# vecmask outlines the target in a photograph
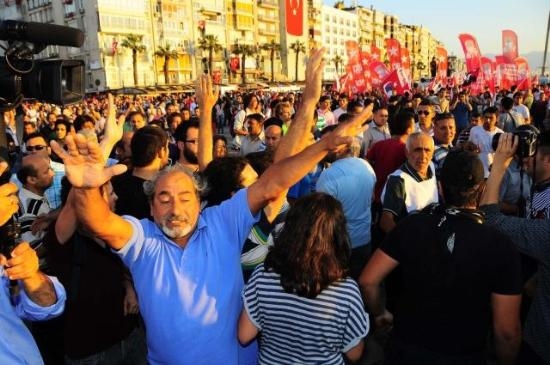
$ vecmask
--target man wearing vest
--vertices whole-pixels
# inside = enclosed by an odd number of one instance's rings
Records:
[[[422,132],[417,132],[410,135],[406,144],[406,149],[407,161],[398,169],[389,175],[385,186],[381,194],[382,204],[382,213],[380,221],[380,228],[387,233],[393,229],[398,221],[413,212],[421,210],[429,204],[438,202],[438,193],[434,169],[431,163],[434,151],[434,141],[429,135]]]

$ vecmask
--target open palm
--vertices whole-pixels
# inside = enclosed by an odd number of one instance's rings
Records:
[[[91,141],[87,141],[85,137],[77,133],[75,136],[68,135],[65,140],[66,142],[67,150],[65,150],[58,144],[54,141],[51,142],[51,146],[55,153],[60,156],[64,163],[66,176],[73,187],[82,188],[90,188],[99,187],[108,181],[111,177],[122,173],[126,170],[126,166],[120,164],[105,168],[105,164],[102,152],[97,142]]]

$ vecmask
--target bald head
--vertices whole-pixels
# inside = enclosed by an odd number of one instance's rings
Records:
[[[52,184],[54,174],[50,167],[50,159],[44,156],[34,154],[25,156],[22,160],[22,165],[16,175],[25,188],[39,195],[43,195],[44,191]]]
[[[265,135],[265,142],[267,150],[271,151],[275,151],[277,148],[281,140],[282,136],[282,129],[280,126],[276,125],[270,125],[270,126],[266,128],[264,133]]]

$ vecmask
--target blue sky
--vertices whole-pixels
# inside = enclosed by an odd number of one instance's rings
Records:
[[[357,0],[358,5],[366,7],[372,6],[378,10],[396,15],[401,23],[423,25],[430,29],[434,36],[444,42],[448,51],[458,56],[464,56],[458,38],[458,33],[470,33],[476,37],[482,54],[501,54],[501,30],[506,29],[514,30],[518,36],[519,50],[520,54],[535,51],[544,51],[544,44],[550,5],[550,0],[415,0]],[[327,5],[334,5],[335,1],[322,0]],[[353,0],[344,0],[345,6],[350,6]]]

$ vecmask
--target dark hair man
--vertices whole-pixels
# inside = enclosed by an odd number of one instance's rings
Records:
[[[434,136],[435,148],[432,160],[434,164],[436,176],[438,177],[446,156],[452,147],[452,143],[456,134],[456,127],[454,115],[450,113],[442,113],[437,115],[434,121]]]
[[[441,172],[441,183],[446,206],[433,206],[417,214],[409,216],[393,229],[374,254],[362,273],[360,279],[366,303],[377,327],[382,329],[394,324],[389,344],[387,364],[486,364],[485,353],[489,329],[493,328],[495,353],[499,364],[513,364],[519,348],[520,336],[519,308],[521,301],[521,270],[519,256],[509,238],[483,223],[483,215],[476,209],[478,198],[484,184],[483,166],[475,153],[464,151],[453,151],[447,156]],[[398,291],[390,294],[398,299],[392,314],[387,310],[381,300],[380,283],[397,268],[395,272],[402,284]]]
[[[197,119],[194,119],[180,124],[176,129],[174,135],[179,152],[179,157],[177,163],[194,171],[198,171],[198,160],[197,156],[199,140],[198,138],[199,134],[199,123]]]

